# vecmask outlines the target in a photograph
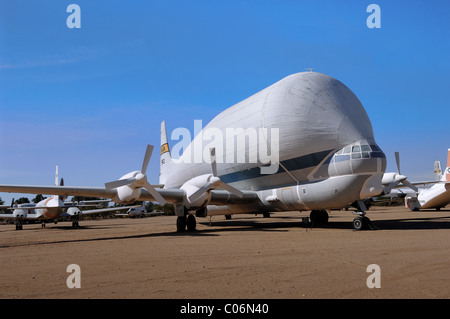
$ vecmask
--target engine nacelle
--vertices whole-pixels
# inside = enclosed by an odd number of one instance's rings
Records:
[[[127,185],[121,186],[116,188],[117,194],[113,201],[119,204],[128,204],[133,203],[141,196],[141,191],[140,187],[144,185],[138,181],[135,181]],[[133,171],[121,177],[118,181],[123,180],[135,178],[139,175],[144,175],[137,171]]]
[[[384,173],[382,179],[382,183],[383,185],[387,185],[392,183],[398,180],[396,178],[398,174],[396,173]]]
[[[126,186],[122,186],[117,188],[117,194],[113,199],[113,201],[119,204],[128,204],[133,203],[138,200],[141,194],[141,189],[139,188],[132,188],[127,185]]]
[[[189,202],[189,197],[202,187],[208,184],[213,176],[212,174],[205,174],[193,178],[184,183],[180,188],[186,191],[186,197],[184,205],[188,208],[193,207],[197,207],[206,206],[210,199],[210,193],[206,191],[198,198],[193,202]]]
[[[26,218],[28,214],[28,210],[26,209],[21,208],[18,208],[14,209],[13,213],[13,217],[18,218]]]
[[[77,207],[69,207],[67,210],[67,214],[71,216],[76,216],[81,214],[82,213],[80,209]]]

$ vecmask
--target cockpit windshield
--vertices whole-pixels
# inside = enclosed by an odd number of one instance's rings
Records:
[[[374,157],[378,157],[380,156],[382,152],[380,148],[377,145],[373,144],[365,144],[364,142],[361,144],[357,144],[349,146],[347,146],[342,149],[338,151],[337,151],[335,155],[350,155],[352,159],[362,159]]]

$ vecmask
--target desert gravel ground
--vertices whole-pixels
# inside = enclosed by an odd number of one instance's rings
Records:
[[[50,224],[44,229],[38,224],[25,224],[22,231],[16,231],[14,225],[0,225],[0,298],[63,299],[138,298],[181,299],[237,298],[268,299],[339,299],[343,298],[356,299],[446,299],[450,298],[450,209],[412,212],[403,207],[373,207],[367,215],[378,229],[370,231],[354,231],[351,225],[354,215],[349,211],[332,211],[327,226],[307,228],[300,218],[308,216],[309,212],[288,212],[272,214],[270,218],[251,215],[234,215],[230,221],[219,215],[211,220],[197,218],[197,231],[181,233],[175,231],[175,216],[164,216],[134,219],[129,218],[82,220],[78,229],[72,229],[70,221]],[[71,264],[79,265],[81,273],[81,288],[69,289],[66,283],[69,274],[66,267]],[[366,282],[371,273],[366,270],[371,263],[380,266],[380,288],[368,288]]]

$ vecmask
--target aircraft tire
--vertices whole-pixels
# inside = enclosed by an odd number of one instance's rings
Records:
[[[182,232],[186,230],[186,226],[187,222],[186,220],[186,216],[178,216],[177,219],[177,232]]]
[[[196,217],[193,215],[189,215],[188,214],[186,224],[188,232],[189,231],[195,231],[196,229]]]
[[[355,217],[352,223],[354,229],[359,231],[360,230],[364,230],[366,227],[366,222],[363,217]]]

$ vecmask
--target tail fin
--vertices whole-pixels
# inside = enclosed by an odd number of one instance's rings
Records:
[[[60,186],[64,186],[64,182],[63,178],[61,178],[60,182],[58,181],[59,177],[59,168],[57,163],[56,165],[55,182],[55,186]],[[66,198],[66,196],[60,195],[55,195],[55,198],[60,199],[58,200],[64,201]]]
[[[172,164],[172,159],[169,148],[165,122],[164,120],[161,124],[161,142],[160,165],[160,170],[159,183],[162,184],[166,184],[166,182],[169,176],[170,167]]]
[[[434,164],[434,173],[437,181],[440,181],[442,178],[442,174],[441,165],[440,161],[435,161]]]
[[[442,179],[444,181],[450,181],[450,147],[448,150],[447,165],[444,173]]]
[[[58,178],[58,164],[56,164],[56,168],[55,179],[55,186],[58,186],[58,181],[59,183]]]

